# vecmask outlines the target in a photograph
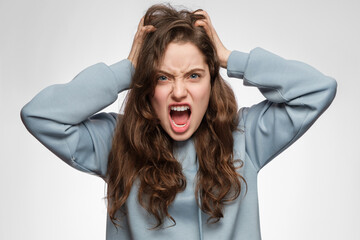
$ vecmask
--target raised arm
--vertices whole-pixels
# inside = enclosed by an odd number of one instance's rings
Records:
[[[244,108],[240,110],[241,122],[245,130],[246,148],[246,152],[249,158],[253,161],[255,166],[259,170],[271,160],[302,136],[305,132],[327,108],[335,97],[337,85],[336,81],[330,77],[324,75],[312,67],[304,63],[291,60],[287,60],[260,48],[256,48],[248,54],[235,51],[232,52],[228,60],[227,69],[229,77],[244,78],[244,85],[257,87],[267,99],[249,108]]]
[[[138,55],[139,49],[147,33],[155,30],[153,26],[143,26],[143,18],[139,24],[138,30],[134,38],[133,44],[128,58],[110,66],[108,66],[103,63],[99,63],[87,68],[80,73],[70,82],[66,84],[60,84],[47,87],[34,97],[29,103],[25,105],[21,111],[21,118],[28,130],[44,145],[69,165],[79,170],[105,177],[107,169],[108,154],[111,148],[113,134],[118,116],[114,113],[109,114],[105,113],[95,114],[112,103],[117,99],[118,93],[126,89],[130,86],[131,78]]]
[[[315,121],[327,108],[335,97],[337,85],[336,81],[330,77],[324,75],[312,67],[302,62],[287,60],[260,48],[253,49],[249,54],[236,51],[231,52],[223,45],[212,24],[208,15],[205,11],[200,10],[195,12],[204,16],[204,19],[198,20],[194,25],[203,27],[214,43],[222,67],[227,68],[228,77],[244,78],[244,85],[257,87],[266,98],[266,100],[249,108],[244,108],[240,110],[240,127],[244,129],[245,135],[246,153],[257,169],[259,170],[270,161],[299,138]]]
[[[132,65],[129,60],[123,60],[113,65],[108,66],[103,63],[99,63],[89,67],[82,71],[70,82],[66,84],[60,84],[49,86],[36,95],[29,103],[25,105],[21,111],[21,117],[23,122],[31,134],[32,134],[44,145],[50,150],[67,163],[79,170],[99,175],[103,177],[106,173],[107,161],[107,155],[111,146],[112,133],[116,123],[116,114],[109,114],[103,113],[96,115],[92,115],[112,103],[117,99],[118,93],[128,88],[131,80]]]

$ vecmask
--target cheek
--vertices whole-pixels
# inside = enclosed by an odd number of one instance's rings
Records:
[[[158,117],[162,117],[161,116],[166,108],[166,90],[160,87],[156,87],[154,91],[154,95],[151,99],[151,104],[155,112]]]
[[[202,105],[202,109],[204,115],[206,111],[207,110],[210,98],[211,93],[211,89],[210,87],[205,91],[204,91],[203,95],[201,97],[203,100]]]
[[[196,91],[193,91],[196,93],[196,97],[201,106],[201,108],[207,108],[208,103],[210,98],[211,91],[211,87],[210,83],[200,86]]]

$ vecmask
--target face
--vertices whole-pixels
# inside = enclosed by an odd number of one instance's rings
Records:
[[[207,109],[209,101],[211,88],[209,68],[205,61],[205,57],[194,44],[188,42],[186,43],[170,43],[167,47],[160,65],[154,95],[151,99],[151,104],[160,121],[162,127],[173,140],[178,141],[183,141],[189,139],[198,128]]]

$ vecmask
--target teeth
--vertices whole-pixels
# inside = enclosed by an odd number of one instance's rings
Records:
[[[187,125],[185,124],[179,125],[177,124],[173,121],[172,121],[175,126],[178,127],[183,127]]]
[[[172,106],[171,109],[173,111],[185,111],[189,110],[189,106]]]

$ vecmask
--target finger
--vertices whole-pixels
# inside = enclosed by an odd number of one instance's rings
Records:
[[[147,25],[143,27],[145,32],[147,33],[152,32],[153,32],[157,29],[152,25]]]
[[[207,33],[208,33],[210,29],[208,23],[202,20],[197,20],[194,25],[194,26],[199,27],[203,27]]]
[[[202,19],[200,20],[196,20],[194,24],[196,26],[202,26],[202,27],[208,24]]]
[[[208,36],[212,38],[213,36],[212,37],[212,32],[210,27],[208,23],[203,19],[202,20],[198,20],[193,24],[198,27],[199,27],[199,26],[204,28],[204,29]]]
[[[194,14],[199,15],[203,15],[205,18],[206,19],[210,21],[210,19],[209,15],[206,11],[202,10],[198,10],[200,11],[195,11]]]
[[[146,25],[148,26],[144,26],[139,29],[136,34],[134,40],[134,44],[137,45],[141,45],[147,34],[156,30],[156,28],[152,25]]]
[[[139,30],[138,39],[139,37],[142,41],[144,37],[145,38],[146,35],[151,32],[153,32],[157,29],[152,25],[148,25],[141,27],[141,29]]]
[[[201,9],[198,9],[200,10],[196,10],[196,11],[192,13],[197,14],[205,15],[206,13],[207,12]]]
[[[140,21],[138,25],[138,30],[140,30],[144,25],[144,16],[143,16]]]

